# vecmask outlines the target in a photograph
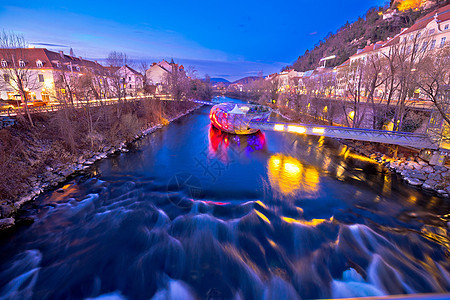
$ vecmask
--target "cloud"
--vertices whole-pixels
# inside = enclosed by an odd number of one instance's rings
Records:
[[[28,44],[39,46],[57,47],[70,47],[66,45],[57,44],[47,43],[34,42],[31,42]]]

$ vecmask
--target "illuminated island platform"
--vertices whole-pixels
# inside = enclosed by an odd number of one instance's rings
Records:
[[[270,107],[259,105],[228,103],[222,103],[212,107],[210,113],[210,118],[213,126],[225,132],[236,134],[251,134],[256,132],[260,129],[250,128],[249,125],[250,121],[267,121],[272,111]]]

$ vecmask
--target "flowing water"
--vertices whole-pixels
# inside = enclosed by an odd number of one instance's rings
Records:
[[[208,116],[210,107],[204,107],[132,145],[130,151],[104,160],[94,165],[89,175],[76,178],[59,190],[45,194],[28,207],[28,215],[36,220],[32,225],[24,226],[0,238],[0,299],[74,299],[97,298],[124,299],[302,299],[416,293],[441,293],[450,291],[450,248],[447,225],[450,208],[448,201],[425,194],[405,185],[385,169],[330,139],[273,132],[259,133],[245,137],[225,134],[211,127]]]

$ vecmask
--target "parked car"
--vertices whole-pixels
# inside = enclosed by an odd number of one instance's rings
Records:
[[[14,106],[9,103],[5,102],[6,101],[1,101],[0,104],[0,110],[14,109]]]
[[[34,100],[32,103],[32,105],[36,107],[41,106],[45,106],[48,104],[42,100]]]

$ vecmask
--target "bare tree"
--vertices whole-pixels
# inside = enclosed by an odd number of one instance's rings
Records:
[[[109,68],[111,72],[110,77],[110,84],[111,90],[114,96],[120,101],[125,95],[125,79],[117,71],[123,66],[127,64],[128,60],[127,56],[125,53],[113,51],[109,53],[106,61]]]
[[[181,101],[186,99],[188,95],[189,91],[189,80],[187,75],[185,71],[180,68],[177,64],[171,63],[172,69],[166,74],[165,79],[165,85],[167,90],[172,97],[176,101]]]
[[[445,97],[441,97],[441,95],[444,91],[444,87],[448,89],[450,82],[450,44],[440,49],[431,53],[419,62],[417,69],[416,85],[421,88],[420,89],[434,105],[439,113],[449,127],[450,125],[450,115],[449,117],[450,105],[449,100]]]
[[[6,90],[10,90],[20,95],[21,101],[24,105],[26,114],[31,125],[34,126],[28,107],[28,101],[32,100],[29,95],[29,91],[40,88],[41,84],[39,82],[37,74],[32,67],[33,62],[27,58],[28,54],[27,44],[23,36],[16,34],[3,31],[0,35],[0,70],[1,74],[0,79],[0,85],[4,87]]]

